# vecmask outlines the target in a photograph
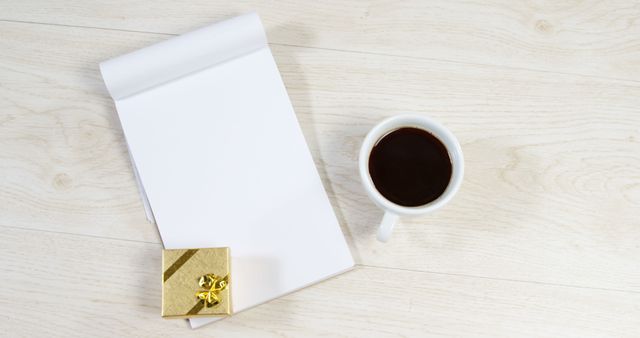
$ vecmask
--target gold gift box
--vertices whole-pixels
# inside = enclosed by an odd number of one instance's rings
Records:
[[[223,316],[232,314],[230,287],[230,277],[229,248],[202,248],[200,249],[177,249],[163,250],[162,259],[163,272],[162,293],[162,316],[166,318],[184,318],[204,316]]]

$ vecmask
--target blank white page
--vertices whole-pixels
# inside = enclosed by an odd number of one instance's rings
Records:
[[[265,40],[264,46],[257,48],[246,48],[249,52],[172,79],[161,78],[161,82],[142,89],[137,85],[135,93],[127,93],[116,99],[116,106],[129,148],[161,235],[165,248],[231,247],[233,311],[238,312],[322,280],[351,268],[354,263],[311,157],[274,60]],[[103,74],[113,70],[126,74],[127,60],[119,59],[118,64],[103,68]],[[199,318],[191,320],[192,326],[197,327],[216,319]],[[167,53],[171,53],[171,43],[164,43]],[[199,53],[196,43],[188,47]],[[258,20],[258,27],[262,29],[256,14],[249,20]]]

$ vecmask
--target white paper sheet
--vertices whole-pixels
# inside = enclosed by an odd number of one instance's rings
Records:
[[[102,63],[101,68],[105,82],[114,100],[141,185],[141,195],[148,198],[148,215],[155,217],[165,248],[230,247],[232,258],[232,291],[234,312],[238,312],[291,292],[350,269],[354,263],[311,157],[268,45],[258,16],[252,13],[228,20]],[[192,327],[198,327],[215,319],[200,318],[191,320]]]

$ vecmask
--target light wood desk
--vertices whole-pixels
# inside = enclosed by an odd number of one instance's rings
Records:
[[[355,337],[458,336],[640,336],[640,4],[636,1],[576,2],[496,1],[262,1],[162,0],[156,1],[0,0],[0,336],[147,336],[276,337],[347,336]],[[251,9],[261,13],[276,59],[314,158],[358,265],[351,272],[193,332],[184,322],[160,319],[160,240],[154,226],[146,222],[115,111],[98,71],[98,62]],[[466,178],[454,202],[431,216],[401,221],[388,245],[377,243],[374,234],[382,213],[366,198],[357,175],[357,150],[364,135],[379,119],[403,112],[423,113],[442,122],[459,137],[466,157]]]

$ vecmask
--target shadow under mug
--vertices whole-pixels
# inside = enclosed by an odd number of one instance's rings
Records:
[[[382,242],[386,242],[389,238],[395,224],[400,216],[417,216],[426,214],[440,208],[450,201],[458,190],[462,182],[464,173],[464,160],[462,150],[455,136],[442,125],[427,117],[412,115],[400,115],[385,119],[372,128],[366,136],[360,150],[359,159],[359,171],[364,188],[371,200],[384,210],[384,215],[377,234],[377,239]],[[370,153],[379,140],[389,133],[402,127],[411,127],[425,130],[439,139],[447,149],[452,165],[452,172],[450,181],[444,192],[436,199],[424,205],[413,207],[399,205],[388,200],[376,189],[369,171],[369,163]]]

